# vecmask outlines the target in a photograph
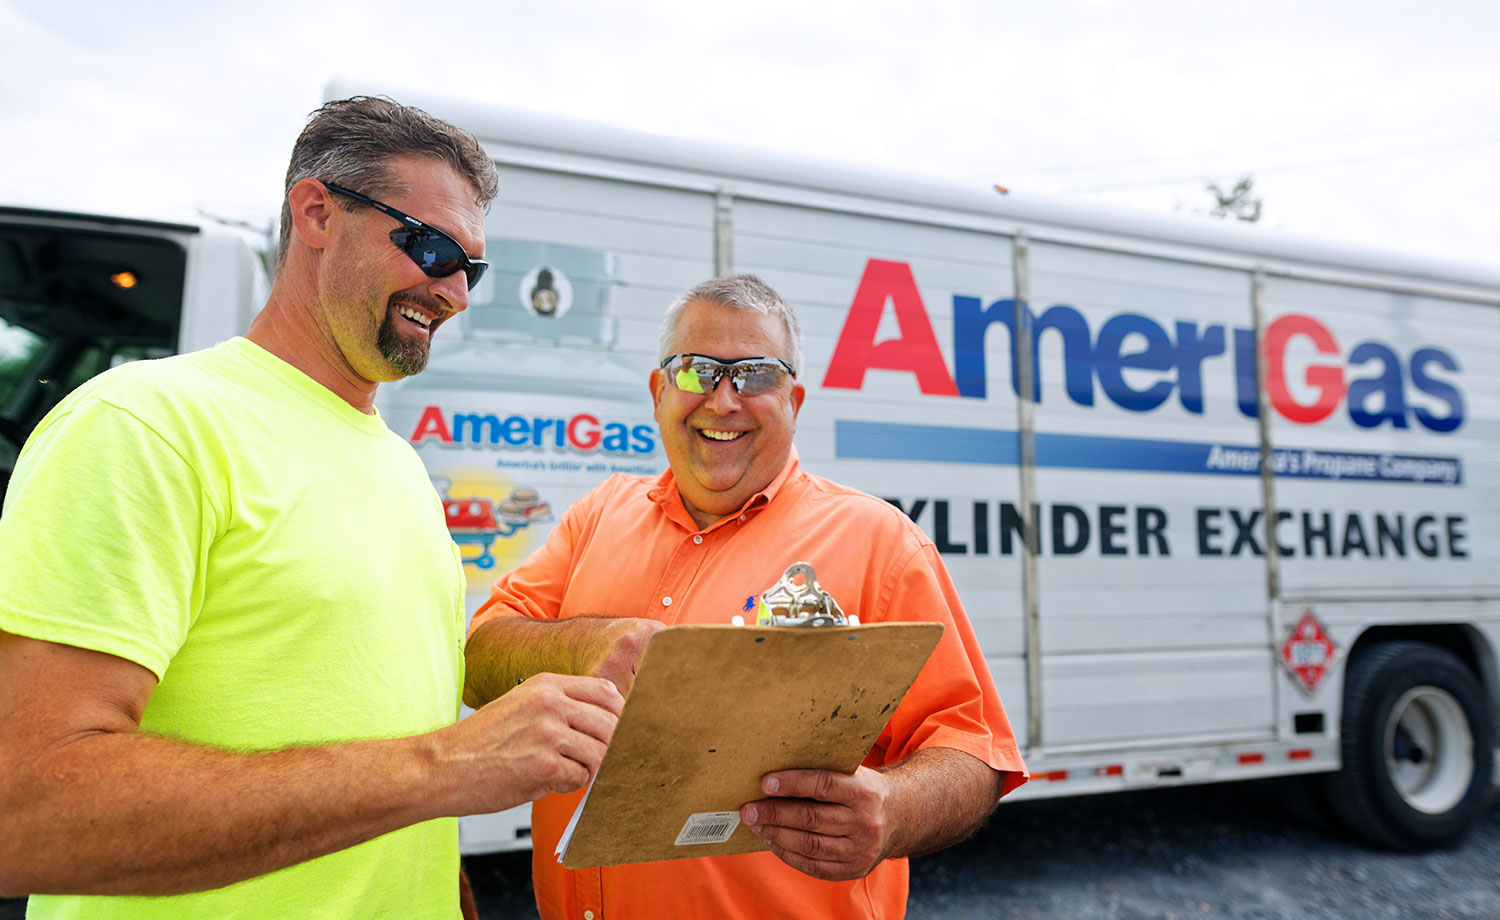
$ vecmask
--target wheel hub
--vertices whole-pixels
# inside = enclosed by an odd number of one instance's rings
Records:
[[[1413,809],[1429,814],[1441,814],[1454,807],[1465,796],[1473,777],[1472,741],[1467,717],[1457,699],[1446,690],[1432,686],[1419,686],[1408,690],[1392,708],[1384,736],[1384,747],[1389,775],[1397,793]]]

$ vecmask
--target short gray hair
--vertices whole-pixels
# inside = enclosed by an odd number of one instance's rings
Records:
[[[664,317],[660,337],[660,360],[679,351],[676,345],[676,327],[684,310],[689,304],[700,301],[730,308],[755,312],[778,318],[784,327],[789,352],[784,357],[800,375],[803,371],[803,353],[800,326],[793,310],[779,294],[754,275],[742,274],[716,278],[692,287],[678,296]]]
[[[284,261],[290,240],[292,220],[287,196],[293,185],[306,178],[330,181],[378,199],[403,192],[391,176],[391,160],[402,156],[423,157],[447,164],[474,189],[476,205],[486,210],[498,192],[498,178],[494,164],[473,135],[414,107],[402,105],[385,97],[359,96],[328,102],[314,112],[295,143],[285,179],[277,267]],[[365,206],[339,198],[342,207]]]

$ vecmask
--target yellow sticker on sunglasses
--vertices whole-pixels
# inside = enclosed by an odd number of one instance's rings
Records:
[[[705,393],[698,375],[691,367],[676,371],[675,382],[678,389],[687,392],[698,394]]]

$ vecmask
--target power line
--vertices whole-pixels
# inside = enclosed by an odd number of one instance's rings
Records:
[[[1425,154],[1445,153],[1500,143],[1499,136],[1440,146],[1415,148],[1405,150],[1273,166],[1234,170],[1238,173],[1248,173],[1258,176],[1315,168],[1321,168]],[[1062,190],[1060,194],[1085,194],[1177,184],[1192,181],[1203,181],[1205,171],[1198,171],[1191,175],[1182,175],[1085,187],[1075,187]]]
[[[1500,110],[1480,114],[1470,113],[1441,120],[1387,128],[1378,132],[1358,131],[1321,135],[1260,147],[1263,151],[1274,152],[1320,146],[1331,142],[1350,141],[1371,142],[1394,136],[1404,139],[1416,133],[1427,133],[1439,128],[1455,125],[1472,126],[1478,124],[1489,124],[1500,119]],[[1242,148],[1223,148],[1168,157],[1139,157],[1134,159],[1089,163],[1006,168],[1007,176],[1045,174],[1116,169],[1175,160],[1195,160],[1210,159],[1239,153]],[[1460,139],[1455,143],[1468,143],[1467,139]]]

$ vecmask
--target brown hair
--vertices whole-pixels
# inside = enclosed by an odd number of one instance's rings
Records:
[[[314,112],[295,143],[286,175],[277,258],[278,267],[285,258],[291,235],[291,209],[285,197],[294,184],[308,177],[330,181],[376,198],[400,193],[390,174],[390,161],[401,156],[427,157],[447,164],[474,188],[476,204],[486,210],[498,191],[498,178],[492,161],[472,134],[413,107],[402,105],[385,97],[359,96],[328,102]]]

